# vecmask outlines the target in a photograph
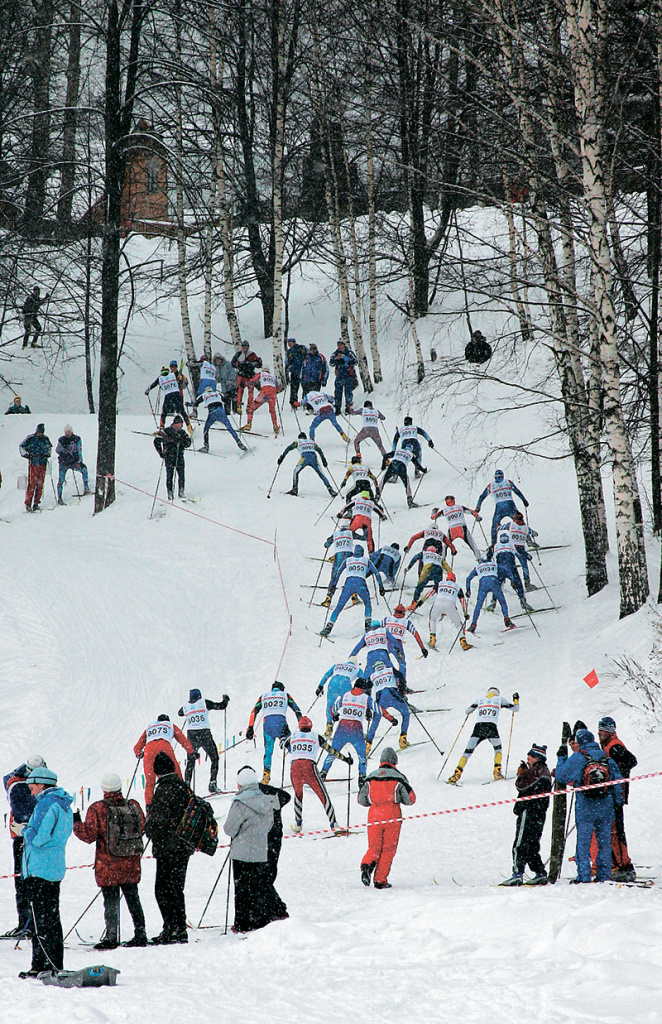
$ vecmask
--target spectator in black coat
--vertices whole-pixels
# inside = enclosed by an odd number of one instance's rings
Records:
[[[288,338],[286,345],[286,358],[285,363],[286,379],[290,386],[290,405],[293,409],[299,407],[298,395],[301,382],[303,365],[308,352],[305,346],[297,343],[295,338]]]
[[[190,798],[189,786],[176,774],[174,762],[164,752],[159,752],[154,761],[154,770],[158,780],[145,824],[145,833],[151,840],[156,863],[155,896],[163,921],[162,932],[150,941],[154,944],[188,943],[184,889],[189,859],[193,850],[177,836],[177,827],[184,814]]]
[[[549,797],[515,803],[513,810],[518,819],[515,840],[513,846],[513,876],[501,884],[505,886],[522,886],[524,870],[528,864],[534,872],[534,877],[529,884],[538,885],[547,885],[548,878],[540,853],[540,842],[549,805]],[[546,762],[547,746],[534,744],[528,753],[526,762],[522,761],[517,769],[516,788],[519,796],[528,796],[552,792],[552,777]]]
[[[267,870],[271,883],[275,882],[277,876],[279,855],[281,851],[283,835],[282,808],[291,801],[291,795],[281,788],[264,783],[258,783],[258,789],[272,799],[273,811],[273,824],[267,836]]]
[[[185,473],[184,450],[192,445],[190,435],[183,429],[183,419],[180,415],[176,415],[171,426],[160,430],[153,442],[158,453],[165,462],[167,495],[169,500],[173,500],[174,494],[174,474],[176,469],[178,477],[178,496],[181,498],[185,497]]]

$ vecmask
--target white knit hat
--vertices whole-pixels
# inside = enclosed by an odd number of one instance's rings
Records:
[[[104,793],[120,792],[122,788],[122,781],[118,774],[111,772],[106,772],[102,777],[101,782],[102,788]]]
[[[237,772],[237,786],[240,788],[255,783],[257,780],[257,775],[254,769],[250,766],[246,765]]]
[[[26,763],[27,767],[31,769],[42,767],[46,765],[45,759],[40,755],[36,754],[27,758]]]

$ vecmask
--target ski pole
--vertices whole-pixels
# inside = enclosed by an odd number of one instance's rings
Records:
[[[160,484],[161,476],[162,476],[164,461],[165,461],[162,457],[160,470],[158,478],[157,485],[155,492],[152,506],[149,518],[151,520],[153,516],[154,509],[157,497]]]
[[[348,763],[347,790],[347,835],[349,835],[350,821],[350,799],[351,777],[351,771],[352,765]]]
[[[328,503],[323,510],[323,511],[316,520],[314,525],[317,525],[326,513],[335,499],[333,496]]]
[[[532,566],[543,588],[549,599],[551,604],[555,609],[559,613],[558,607],[554,603],[549,592],[540,575],[536,567],[532,562]]]
[[[269,488],[267,495],[267,499],[271,498],[271,494],[276,478],[277,474],[280,468],[280,464],[278,464]]]
[[[157,426],[157,430],[159,425],[157,420],[156,413],[152,404],[150,394],[149,396],[149,392],[147,395],[150,408],[151,411],[154,419],[155,425]]]
[[[226,935],[228,930],[229,908],[230,895],[231,877],[232,872],[231,865],[228,869],[228,881],[226,901],[226,912],[224,934]]]
[[[228,709],[224,708],[224,748],[223,752],[224,760],[224,767],[223,771],[224,777],[224,782],[223,786],[224,790],[227,790],[227,710]]]
[[[141,759],[137,757],[136,764],[133,774],[128,787],[127,796],[127,800],[130,795],[131,791],[137,772]]]
[[[439,779],[448,761],[464,727],[469,717],[470,713],[465,716],[464,721],[456,737],[455,738],[442,767],[437,777]]]
[[[507,752],[506,764],[505,769],[504,778],[507,778],[508,769],[512,738],[514,719],[514,708],[511,714],[511,720],[509,734],[509,738]]]
[[[213,886],[199,921],[198,928],[200,928],[205,915],[217,886],[230,857],[230,851],[229,849],[227,855],[223,863],[216,880]]]
[[[278,397],[277,393],[276,400],[276,408],[277,406],[280,421],[281,433],[284,438],[284,428],[283,424],[281,406]]]
[[[402,599],[402,595],[406,579],[406,575],[409,567],[404,567],[403,576],[400,590],[398,598],[398,604],[400,604]],[[404,556],[403,558],[403,567],[404,565]]]
[[[524,610],[531,622],[531,624],[536,632],[539,638],[541,638],[539,631],[536,626],[532,616],[530,612],[527,608],[524,608]]]
[[[306,716],[309,716],[313,708],[319,699],[319,695],[317,695],[306,713]]]
[[[79,917],[66,934],[63,939],[63,943],[74,930],[91,907],[102,892],[100,887],[96,894],[89,903]]]
[[[281,779],[281,783],[280,788],[282,789],[284,785],[285,764],[286,758],[286,749],[283,745],[282,750],[282,762]]]
[[[322,571],[324,567],[325,561],[324,556],[321,560],[320,567],[311,596],[308,607],[310,608],[312,605],[313,599],[315,595],[315,592],[318,586]]]
[[[444,753],[439,747],[436,742],[420,719],[418,713],[411,708],[411,705],[407,705],[410,707],[411,712],[418,722],[421,727],[435,747],[440,755],[440,757],[443,757]]]
[[[462,623],[456,635],[452,645],[448,653],[451,654],[458,639],[460,635],[464,630],[464,623]]]
[[[382,736],[379,741],[376,745],[371,751],[367,758],[368,761],[377,750],[392,728],[394,728],[395,722],[392,722]]]
[[[55,502],[57,507],[57,500],[58,502],[54,481],[53,481],[51,460],[48,460],[48,471],[52,486],[54,497]]]

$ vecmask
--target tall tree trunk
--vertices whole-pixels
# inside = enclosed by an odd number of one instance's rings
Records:
[[[633,613],[644,604],[649,592],[640,501],[635,468],[621,401],[619,361],[610,252],[608,239],[607,202],[602,155],[600,148],[598,109],[606,105],[598,93],[595,51],[602,48],[602,39],[596,38],[597,26],[605,25],[603,0],[566,0],[568,31],[574,77],[575,105],[577,109],[584,195],[588,216],[588,250],[591,263],[591,281],[593,296],[593,315],[599,335],[604,403],[604,424],[611,455],[620,583],[620,617]]]
[[[81,11],[79,1],[71,0],[70,8],[69,45],[67,72],[67,86],[63,119],[62,166],[57,216],[59,229],[67,229],[71,223],[73,198],[75,189],[76,159],[77,109],[78,104],[80,81],[81,24]]]
[[[285,115],[285,65],[284,42],[285,0],[271,0],[273,25],[273,34],[275,50],[273,65],[274,83],[273,88],[275,116],[272,167],[272,201],[274,258],[273,265],[273,373],[284,387],[285,381],[282,328],[283,234],[282,209],[283,193],[283,166]]]
[[[30,153],[28,165],[28,179],[24,211],[24,228],[30,235],[40,232],[44,216],[50,164],[50,129],[51,121],[50,98],[52,33],[54,14],[54,0],[42,0],[35,5],[34,28],[34,47],[31,62],[31,71],[33,86],[33,110]]]
[[[187,243],[184,204],[184,188],[183,181],[185,170],[183,146],[182,89],[179,74],[175,83],[175,135],[176,157],[176,177],[175,184],[177,229],[176,233],[178,260],[178,286],[182,327],[188,366],[196,362],[197,357],[192,336],[188,296],[186,258],[187,254]],[[174,10],[175,46],[176,67],[181,67],[182,59],[181,32],[181,23],[182,13],[180,0],[176,0]]]
[[[376,256],[376,223],[372,115],[372,54],[373,32],[372,17],[369,8],[367,36],[364,107],[365,118],[366,166],[368,216],[368,231],[367,242],[368,246],[369,330],[370,346],[375,384],[381,383],[383,378],[378,343],[377,318],[377,279]]]

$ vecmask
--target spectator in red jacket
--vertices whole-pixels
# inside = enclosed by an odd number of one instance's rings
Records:
[[[151,723],[143,733],[134,748],[135,755],[139,758],[144,756],[145,792],[145,804],[148,811],[152,801],[156,779],[154,768],[154,760],[159,752],[163,752],[172,760],[175,767],[175,773],[182,779],[181,769],[177,761],[172,745],[172,739],[176,740],[185,750],[188,755],[192,755],[194,751],[192,744],[177,726],[171,723],[168,715],[162,713],[156,721]]]
[[[398,756],[392,748],[386,747],[381,756],[379,769],[367,777],[358,795],[358,803],[369,808],[368,819],[368,837],[369,847],[361,863],[361,881],[368,887],[374,871],[374,887],[380,889],[391,888],[388,876],[398,845],[402,821],[401,804],[410,805],[415,804],[416,796],[406,777],[397,770]]]
[[[147,945],[145,919],[137,887],[141,877],[142,834],[144,823],[144,815],[137,801],[124,799],[121,790],[121,779],[116,773],[108,772],[102,778],[103,799],[89,805],[84,823],[79,812],[75,811],[73,830],[77,838],[88,844],[95,843],[95,880],[102,891],[104,902],[105,934],[94,948],[101,950],[115,949],[119,944],[119,916],[120,890],[124,896],[134,924],[134,938],[122,944],[129,947]]]

